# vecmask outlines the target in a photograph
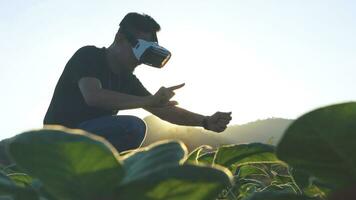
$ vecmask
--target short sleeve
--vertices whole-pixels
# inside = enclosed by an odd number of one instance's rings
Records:
[[[142,84],[138,78],[134,75],[132,73],[132,76],[130,78],[130,94],[137,96],[148,96],[152,95]]]
[[[77,50],[76,52],[69,61],[67,65],[70,71],[72,81],[78,81],[80,78],[85,77],[94,77],[99,79],[100,77],[100,69],[98,65],[98,56],[97,56],[95,47],[87,46],[86,46]]]

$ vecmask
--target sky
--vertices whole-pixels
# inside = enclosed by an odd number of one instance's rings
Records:
[[[160,24],[162,29],[158,34],[160,44],[172,52],[172,58],[164,68],[157,69],[142,65],[135,70],[136,75],[151,93],[155,93],[160,87],[186,83],[184,87],[176,91],[174,99],[179,102],[179,106],[193,112],[205,115],[211,115],[218,111],[232,111],[232,124],[241,124],[260,119],[275,117],[294,119],[313,109],[332,104],[356,100],[355,88],[356,84],[356,1],[348,0],[302,0],[296,1],[274,0],[229,0],[224,1],[200,0],[161,1],[147,0],[130,1],[114,0],[97,1],[83,0],[57,0],[0,0],[0,54],[1,128],[0,139],[7,138],[30,129],[41,128],[43,119],[53,94],[54,89],[66,63],[76,50],[83,46],[92,45],[99,47],[110,46],[122,18],[129,12],[145,13],[151,16]],[[142,118],[150,114],[141,109],[119,112],[119,113],[136,115]]]

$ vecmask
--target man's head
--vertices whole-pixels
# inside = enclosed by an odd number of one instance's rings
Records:
[[[146,41],[158,42],[156,33],[160,30],[160,26],[153,18],[149,16],[144,14],[132,13],[128,13],[123,19],[120,23],[120,28],[116,34],[114,42],[112,46],[115,50],[116,54],[122,65],[132,71],[136,66],[140,64],[140,63],[136,58],[134,54],[132,49],[134,44],[134,40],[138,39],[142,39]]]
[[[118,31],[118,34],[128,32],[136,36],[137,37],[141,35],[139,34],[146,34],[150,35],[150,36],[149,40],[158,42],[157,39],[156,33],[161,29],[159,24],[151,17],[148,15],[144,14],[132,13],[128,13],[122,20],[120,23],[120,27]]]

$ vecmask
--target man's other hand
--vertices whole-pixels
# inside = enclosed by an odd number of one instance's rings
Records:
[[[174,101],[170,101],[171,99],[175,94],[174,90],[176,90],[184,86],[186,84],[184,83],[178,85],[166,88],[167,87],[161,87],[152,97],[151,106],[154,107],[158,107],[173,106],[178,104],[178,102]]]
[[[217,112],[213,115],[208,117],[207,116],[206,125],[207,130],[210,130],[216,132],[223,132],[227,127],[227,126],[232,118],[231,115],[232,112]]]

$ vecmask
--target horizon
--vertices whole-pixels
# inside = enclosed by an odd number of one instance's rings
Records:
[[[0,32],[2,43],[0,50],[2,62],[0,84],[1,89],[5,94],[1,101],[3,132],[0,139],[8,138],[25,130],[42,128],[42,121],[53,94],[54,88],[65,65],[74,52],[82,46],[93,45],[99,47],[111,45],[119,23],[125,14],[132,11],[151,15],[163,28],[158,34],[160,44],[172,52],[172,58],[163,69],[159,70],[142,65],[135,70],[136,75],[150,92],[154,93],[162,86],[170,86],[186,82],[185,86],[177,91],[177,95],[173,99],[178,101],[181,107],[200,114],[211,115],[218,111],[232,111],[232,120],[230,125],[237,125],[273,117],[288,119],[295,119],[305,113],[320,107],[337,103],[354,101],[356,97],[354,90],[356,69],[356,21],[356,2],[348,1],[307,1],[289,2],[273,0],[268,2],[254,1],[226,1],[223,5],[213,1],[200,1],[160,2],[159,6],[146,1],[126,2],[122,1],[92,2],[82,1],[65,1],[57,2],[32,0],[17,2],[1,2],[0,20],[4,31]],[[133,114],[142,118],[151,114],[142,110],[129,110],[117,114]]]

